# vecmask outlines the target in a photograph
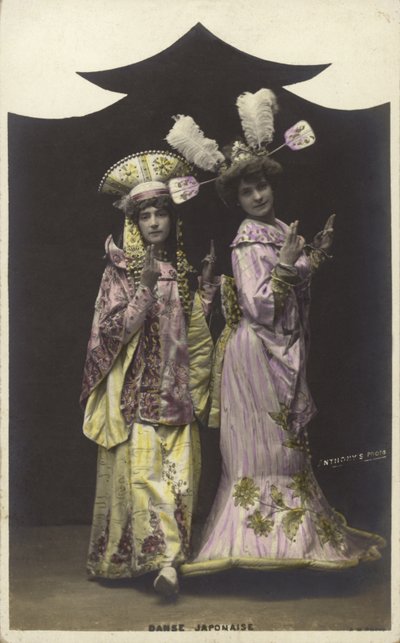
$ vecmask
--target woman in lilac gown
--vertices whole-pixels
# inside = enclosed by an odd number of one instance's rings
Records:
[[[386,544],[380,536],[351,528],[347,525],[343,516],[330,507],[313,474],[307,436],[307,424],[316,412],[307,384],[306,375],[309,329],[308,319],[312,274],[327,257],[333,238],[334,214],[329,218],[323,230],[315,236],[312,246],[306,246],[303,238],[297,234],[298,221],[287,225],[274,215],[274,182],[282,167],[267,156],[251,157],[232,165],[230,171],[221,173],[217,180],[218,193],[228,205],[241,205],[243,220],[231,245],[234,283],[227,277],[222,282],[222,299],[227,325],[219,341],[214,372],[214,399],[209,424],[221,427],[222,474],[217,494],[205,527],[199,552],[194,560],[182,566],[181,572],[187,575],[210,573],[233,567],[260,569],[307,567],[322,569],[346,568],[362,561],[380,558],[378,549]]]

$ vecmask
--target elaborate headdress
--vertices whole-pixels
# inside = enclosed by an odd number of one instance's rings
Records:
[[[166,189],[166,194],[168,194],[168,190],[166,186],[168,180],[192,169],[185,159],[175,153],[166,151],[153,151],[135,153],[123,158],[112,166],[104,175],[99,186],[99,191],[120,196],[127,196],[136,187],[143,185],[143,199],[147,188],[151,189],[151,186],[145,186],[150,182],[158,182],[164,184],[159,189]],[[141,195],[140,189],[137,194]]]
[[[99,192],[112,194],[120,197],[113,205],[124,211],[125,215],[123,246],[128,269],[133,277],[136,289],[139,283],[146,250],[138,225],[132,214],[137,206],[145,201],[162,197],[170,200],[171,196],[168,186],[168,181],[177,176],[190,173],[193,168],[180,156],[171,152],[154,150],[135,153],[123,158],[107,170],[99,185]],[[194,271],[188,261],[183,248],[182,229],[181,219],[177,215],[176,220],[176,264],[179,293],[185,312],[188,313],[190,304],[189,288],[187,274]]]
[[[264,158],[264,165],[273,174],[280,170],[279,164],[272,160],[267,160],[272,154],[285,145],[294,150],[302,149],[315,143],[315,136],[309,124],[305,121],[300,121],[284,133],[285,142],[272,151],[267,148],[272,142],[274,134],[274,116],[278,109],[276,97],[271,90],[263,88],[255,93],[245,92],[238,97],[236,102],[245,140],[235,140],[228,155],[224,155],[219,149],[216,141],[205,137],[199,127],[190,116],[179,115],[175,117],[175,123],[166,137],[167,142],[190,162],[202,169],[216,173],[217,177],[201,183],[191,176],[175,178],[169,182],[171,196],[175,203],[181,203],[196,195],[201,184],[219,179],[226,180],[233,176],[257,159]]]

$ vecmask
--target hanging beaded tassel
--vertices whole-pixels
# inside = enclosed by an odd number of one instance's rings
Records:
[[[146,247],[143,241],[138,225],[129,218],[127,216],[125,220],[124,237],[124,251],[129,274],[133,277],[135,292],[139,286],[146,252]],[[175,266],[176,264],[178,291],[186,319],[188,318],[191,308],[191,298],[189,285],[188,274],[196,272],[188,261],[183,246],[182,221],[178,216],[176,223],[176,236],[177,244]]]
[[[185,253],[183,245],[182,222],[178,216],[176,224],[177,252],[176,250],[176,265],[177,273],[178,291],[185,315],[187,318],[189,316],[191,308],[191,300],[188,276],[190,272],[195,273],[194,268],[189,263]]]
[[[126,259],[127,267],[129,274],[133,277],[135,292],[140,284],[141,274],[143,268],[146,250],[140,231],[137,224],[127,217],[125,218],[124,237],[124,251]]]

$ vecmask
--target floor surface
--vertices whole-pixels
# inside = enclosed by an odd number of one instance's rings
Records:
[[[154,593],[152,586],[153,576],[145,576],[135,580],[91,582],[86,579],[85,563],[89,534],[89,526],[63,526],[59,527],[21,527],[13,532],[10,545],[10,628],[25,630],[89,630],[112,631],[147,631],[151,625],[183,624],[186,630],[194,629],[200,625],[245,624],[255,630],[382,630],[390,629],[390,591],[388,555],[385,551],[383,560],[340,572],[320,572],[305,570],[278,572],[255,572],[244,570],[233,570],[219,574],[181,580],[181,594],[175,602],[166,601]]]

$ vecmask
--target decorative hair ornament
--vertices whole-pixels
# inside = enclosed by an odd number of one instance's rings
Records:
[[[132,154],[122,159],[109,168],[103,177],[98,188],[100,192],[113,194],[123,197],[128,195],[134,187],[151,182],[159,182],[163,183],[165,187],[169,180],[177,176],[193,172],[193,167],[182,157],[170,151],[151,150]]]
[[[166,137],[167,142],[174,148],[178,150],[189,162],[204,170],[211,171],[216,171],[219,165],[225,163],[225,157],[219,149],[216,141],[205,137],[203,133],[192,117],[188,116],[179,115],[174,117],[175,123]]]
[[[120,197],[113,205],[127,213],[127,206],[131,203],[138,203],[145,200],[164,196],[171,197],[167,182],[173,177],[193,172],[193,167],[182,157],[170,151],[151,150],[132,154],[120,160],[107,170],[102,179],[99,186],[99,192],[112,194]],[[123,247],[129,275],[133,280],[135,291],[140,284],[141,274],[146,253],[146,247],[138,225],[128,214],[125,218]],[[177,216],[176,225],[176,255],[173,261],[176,265],[178,289],[179,294],[186,317],[189,315],[191,302],[188,279],[188,274],[195,271],[187,260],[183,244],[181,219]]]
[[[303,149],[313,144],[316,138],[311,126],[304,120],[300,121],[284,132],[284,143],[270,152],[266,146],[271,143],[274,135],[274,116],[278,109],[277,101],[274,93],[270,89],[262,88],[253,94],[247,91],[239,96],[236,103],[246,143],[239,140],[235,141],[231,150],[230,164],[218,148],[216,141],[206,138],[198,126],[191,117],[179,115],[166,138],[167,142],[179,152],[190,162],[205,170],[212,171],[221,177],[236,165],[258,157],[270,156],[285,146],[294,151]],[[181,204],[197,195],[201,185],[214,181],[217,177],[199,183],[193,176],[178,176],[169,180],[168,184],[172,200],[177,204]]]
[[[278,110],[277,100],[275,94],[269,89],[263,88],[255,93],[245,92],[238,97],[236,104],[245,138],[249,147],[255,150],[259,149],[263,146],[268,144],[272,141],[274,133],[274,115]]]
[[[158,181],[149,181],[140,184],[134,187],[129,193],[129,199],[134,202],[139,202],[151,198],[156,198],[164,195],[168,195],[169,191],[167,186],[165,183]]]

